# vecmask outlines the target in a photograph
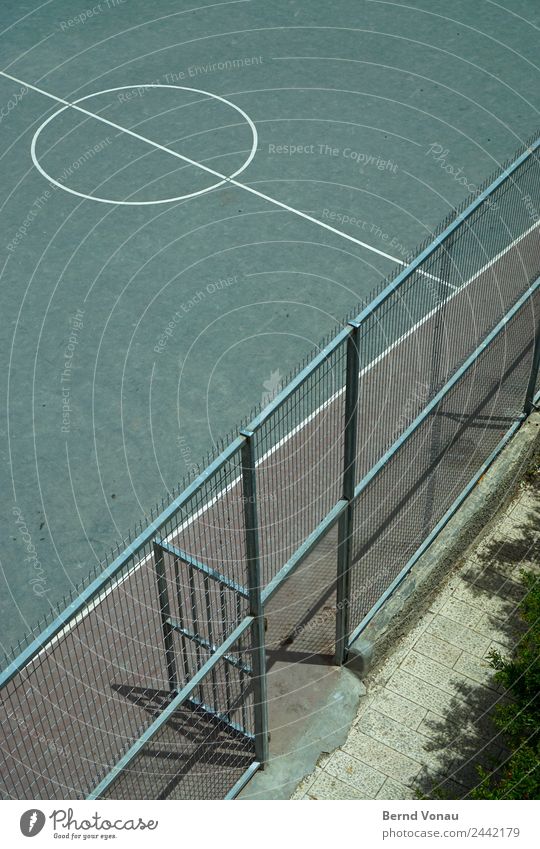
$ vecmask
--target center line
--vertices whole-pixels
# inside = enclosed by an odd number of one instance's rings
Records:
[[[63,105],[95,119],[154,147],[202,170],[234,186],[250,193],[345,239],[396,263],[403,267],[408,266],[405,262],[326,223],[280,201],[250,186],[240,182],[186,156],[168,148],[150,139],[86,109],[11,75],[4,71],[0,71],[0,75],[49,98]],[[149,85],[136,86],[136,88],[148,89],[159,86]]]

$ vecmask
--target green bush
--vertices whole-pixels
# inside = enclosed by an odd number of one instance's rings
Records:
[[[501,731],[511,755],[504,763],[496,776],[481,767],[477,768],[482,781],[471,794],[472,799],[540,799],[540,581],[533,573],[524,573],[522,577],[528,592],[520,607],[520,613],[528,627],[526,632],[520,641],[511,659],[505,659],[499,652],[493,651],[490,656],[490,662],[496,670],[495,678],[507,691],[511,701],[496,708],[493,721]]]

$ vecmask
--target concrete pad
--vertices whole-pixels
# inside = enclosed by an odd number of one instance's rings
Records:
[[[312,657],[309,662],[289,662],[285,659],[274,663],[269,671],[268,682],[269,688],[270,762],[264,770],[259,770],[240,794],[241,799],[288,799],[300,781],[313,770],[322,752],[331,752],[345,740],[361,699],[365,692],[365,686],[349,670],[331,665],[329,658]]]

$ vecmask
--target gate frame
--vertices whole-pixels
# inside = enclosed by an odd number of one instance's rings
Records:
[[[156,537],[154,543],[154,560],[160,607],[164,645],[171,693],[174,697],[180,690],[176,661],[177,653],[174,647],[174,634],[178,632],[183,640],[188,640],[198,647],[214,653],[220,644],[213,641],[211,631],[211,611],[207,603],[206,611],[209,630],[209,640],[194,632],[189,631],[181,621],[172,617],[170,610],[170,600],[164,565],[164,553],[170,554],[174,559],[176,572],[179,562],[202,574],[206,591],[210,578],[232,590],[244,599],[249,598],[248,592],[238,584],[167,541]],[[193,696],[187,699],[193,707],[200,709],[217,721],[227,726],[236,733],[253,740],[254,736],[244,727],[232,721],[228,712],[220,714],[204,701]],[[223,654],[224,662],[252,678],[254,673],[253,668],[229,654]],[[190,675],[189,666],[183,645],[182,653],[186,678]],[[179,612],[182,616],[182,602],[178,585],[176,585]],[[216,695],[216,679],[212,676],[212,689]],[[226,694],[229,695],[228,677],[226,679]]]

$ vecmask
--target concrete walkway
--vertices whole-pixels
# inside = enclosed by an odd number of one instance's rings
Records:
[[[367,690],[345,743],[338,749],[321,757],[314,771],[300,783],[292,799],[415,799],[418,792],[430,797],[462,798],[478,782],[475,764],[493,765],[505,759],[501,740],[495,735],[488,715],[502,695],[493,678],[493,671],[486,658],[493,647],[507,654],[519,638],[522,627],[517,612],[524,591],[518,580],[521,569],[538,569],[540,515],[540,488],[538,480],[522,482],[509,506],[491,522],[480,542],[476,541],[437,593],[413,629],[396,644],[383,663],[364,679]]]

